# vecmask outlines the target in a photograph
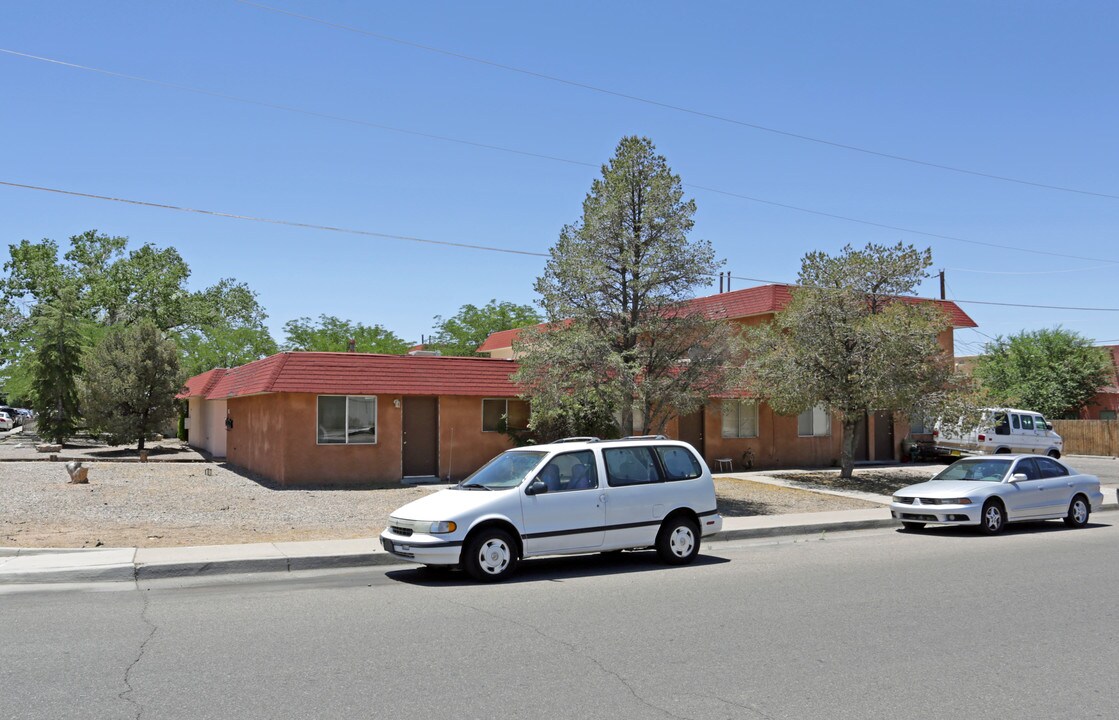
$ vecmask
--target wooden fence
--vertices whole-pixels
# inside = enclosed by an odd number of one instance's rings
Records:
[[[1063,437],[1065,454],[1074,454],[1119,457],[1119,420],[1052,420],[1054,430]]]

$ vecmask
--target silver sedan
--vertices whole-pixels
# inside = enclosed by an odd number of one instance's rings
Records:
[[[1062,518],[1068,526],[1081,527],[1087,524],[1090,512],[1100,509],[1103,497],[1097,476],[1079,473],[1063,462],[1047,456],[1002,454],[970,457],[953,463],[928,481],[903,488],[894,493],[891,505],[892,516],[901,522],[905,530],[918,530],[930,523],[954,525],[975,525],[988,534],[999,533],[1008,522],[1055,519]]]

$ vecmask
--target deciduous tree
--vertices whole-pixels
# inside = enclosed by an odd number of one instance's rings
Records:
[[[335,316],[320,315],[317,322],[308,317],[302,317],[286,322],[284,328],[287,339],[284,345],[284,350],[307,351],[346,351],[350,340],[355,341],[356,352],[391,354],[403,354],[413,345],[377,323],[371,326],[342,319]]]
[[[931,263],[931,254],[900,243],[892,248],[869,243],[863,251],[847,246],[835,257],[816,251],[805,256],[791,303],[769,324],[751,328],[747,334],[749,386],[779,414],[796,414],[819,405],[840,416],[842,430],[841,475],[852,477],[856,426],[869,413],[880,410],[937,415],[953,396],[952,360],[937,341],[938,334],[951,326],[946,314],[935,304],[910,299]]]
[[[425,344],[425,349],[436,350],[444,355],[459,356],[472,356],[477,354],[476,350],[491,333],[538,324],[542,318],[532,306],[492,300],[481,308],[471,304],[463,305],[455,316],[446,319],[436,315],[436,331]]]
[[[1025,331],[1005,338],[1000,336],[986,345],[977,362],[974,376],[996,403],[1037,411],[1051,418],[1074,418],[1115,372],[1109,353],[1104,349],[1092,346],[1091,341],[1075,332],[1059,328]]]

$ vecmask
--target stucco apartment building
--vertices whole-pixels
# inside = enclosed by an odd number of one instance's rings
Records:
[[[190,379],[179,396],[189,401],[189,444],[284,485],[396,483],[427,479],[460,480],[513,442],[500,430],[503,416],[514,429],[526,427],[529,409],[510,377],[517,369],[513,346],[522,329],[493,333],[478,350],[489,357],[459,358],[416,354],[400,356],[353,353],[281,353],[237,368],[212,370]],[[713,398],[697,412],[671,420],[665,432],[695,445],[713,468],[824,466],[838,462],[841,439],[839,424],[823,409],[809,410],[799,416],[780,416],[752,397],[732,396]],[[745,326],[767,322],[791,300],[790,285],[766,285],[694,299],[691,304],[704,312]],[[857,459],[883,460],[900,458],[900,444],[910,430],[908,420],[885,412],[870,414],[860,428]],[[975,323],[951,301],[913,300],[941,305],[953,328],[975,327]],[[953,351],[953,329],[947,329],[937,338],[950,357]]]
[[[765,404],[750,397],[715,397],[695,413],[669,421],[666,434],[689,442],[699,450],[713,468],[827,466],[837,462],[841,448],[841,430],[837,421],[820,408],[809,410],[798,416],[781,416]],[[790,285],[772,284],[696,298],[691,304],[709,315],[747,326],[770,322],[792,299]],[[892,412],[871,413],[860,426],[856,454],[857,460],[891,460],[900,458],[902,442],[910,430],[908,418],[895,418]],[[977,326],[953,301],[906,299],[907,302],[931,302],[942,308],[952,326],[938,335],[938,341],[950,358],[954,355],[953,329]],[[515,359],[514,344],[523,330],[510,330],[492,334],[478,350],[494,358]]]

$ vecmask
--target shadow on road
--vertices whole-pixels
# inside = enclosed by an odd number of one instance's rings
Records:
[[[659,562],[654,551],[630,552],[536,558],[521,561],[514,575],[501,585],[546,582],[560,582],[570,579],[657,571],[670,572],[678,569]],[[475,586],[480,585],[462,570],[435,569],[419,566],[418,567],[387,572],[386,577],[395,581],[424,587]],[[701,554],[689,567],[701,567],[723,564],[731,561],[724,558]]]
[[[1037,534],[1045,534],[1055,532],[1075,532],[1079,530],[1087,530],[1110,527],[1109,523],[1090,522],[1082,528],[1070,528],[1061,521],[1057,520],[1040,520],[1008,523],[1000,534],[1006,536]],[[897,528],[898,533],[909,535],[952,536],[969,535],[979,537],[986,535],[975,526],[928,526],[921,530],[913,531]]]

